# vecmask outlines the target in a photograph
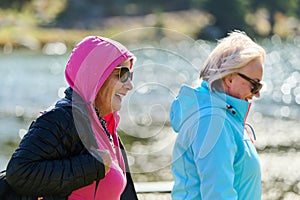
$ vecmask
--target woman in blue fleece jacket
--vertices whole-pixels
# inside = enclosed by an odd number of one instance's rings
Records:
[[[261,199],[261,171],[258,156],[253,143],[254,138],[246,122],[247,116],[251,105],[250,101],[254,97],[260,97],[261,82],[263,71],[263,64],[265,57],[265,52],[263,48],[251,40],[244,32],[234,31],[220,41],[206,61],[200,75],[203,80],[200,87],[194,88],[183,86],[172,104],[170,116],[171,125],[178,135],[173,152],[172,172],[175,180],[172,192],[172,199],[177,200],[195,199],[200,200],[257,200]]]

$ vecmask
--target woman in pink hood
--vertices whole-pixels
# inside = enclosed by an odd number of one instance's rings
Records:
[[[27,134],[23,138],[19,146],[12,156],[7,167],[6,178],[9,185],[16,193],[28,197],[25,199],[36,199],[41,196],[43,199],[96,200],[138,199],[136,193],[129,169],[125,151],[120,139],[116,131],[119,121],[118,111],[121,109],[122,99],[133,87],[131,70],[135,57],[121,44],[110,39],[96,36],[90,36],[82,40],[74,49],[67,64],[65,72],[66,79],[70,87],[65,90],[66,97],[57,102],[54,108],[45,112],[32,123]]]

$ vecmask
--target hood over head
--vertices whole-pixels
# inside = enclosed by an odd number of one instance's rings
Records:
[[[239,120],[243,122],[247,116],[249,108],[249,103],[243,100],[238,99],[225,94],[225,93],[214,92],[210,92],[207,81],[203,81],[200,87],[196,88],[192,88],[188,86],[183,86],[180,90],[178,95],[173,102],[170,111],[170,121],[173,128],[175,132],[179,132],[185,122],[191,117],[195,117],[195,118],[209,114],[223,115],[226,115],[226,112],[229,111]]]
[[[125,48],[122,44],[110,39],[98,36],[88,36],[76,45],[71,54],[65,70],[65,76],[69,85],[82,99],[86,105],[87,112],[95,135],[97,139],[98,145],[97,149],[108,149],[112,152],[113,150],[105,133],[99,121],[96,113],[94,109],[94,102],[98,92],[105,81],[116,67],[125,60],[131,60],[132,65],[135,59],[134,55]],[[112,135],[116,135],[116,131],[119,121],[119,117],[117,112],[113,112],[104,117],[107,123],[107,127]]]
[[[179,133],[176,146],[181,147],[174,150],[173,159],[180,158],[187,148],[191,146],[194,141],[199,131],[205,131],[197,137],[201,137],[202,143],[199,152],[199,158],[204,158],[212,149],[218,140],[223,128],[225,127],[225,120],[232,119],[236,120],[240,125],[244,124],[251,104],[245,101],[228,95],[224,93],[220,93],[216,91],[210,92],[207,81],[202,81],[201,87],[193,88],[186,86],[182,87],[178,95],[172,103],[170,115],[170,122],[174,131]],[[209,134],[207,134],[206,130],[209,130]]]
[[[135,59],[134,55],[127,50],[123,45],[117,42],[107,38],[96,36],[88,36],[81,41],[73,50],[66,67],[65,73],[66,79],[71,88],[81,96],[85,102],[94,102],[96,96],[102,85],[114,69],[116,67],[122,62],[130,58]]]

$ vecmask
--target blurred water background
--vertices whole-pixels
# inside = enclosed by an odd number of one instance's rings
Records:
[[[128,44],[129,49],[134,52],[138,59],[135,66],[134,79],[135,88],[124,100],[121,115],[121,121],[119,132],[126,145],[135,181],[173,181],[170,169],[172,150],[176,135],[169,126],[169,108],[181,85],[186,84],[195,86],[200,83],[198,79],[199,71],[205,59],[216,44],[200,40],[195,43],[187,38],[176,43],[170,42],[168,38],[163,38],[155,44]],[[263,81],[264,86],[261,94],[261,98],[254,101],[248,120],[255,127],[257,140],[255,144],[260,155],[263,174],[263,199],[300,199],[300,119],[300,37],[291,38],[283,42],[279,37],[275,37],[258,42],[267,50]],[[0,169],[4,169],[9,158],[27,129],[32,120],[61,97],[67,85],[64,78],[64,68],[70,53],[63,44],[57,43],[51,48],[45,49],[41,52],[23,51],[3,51],[0,56]]]

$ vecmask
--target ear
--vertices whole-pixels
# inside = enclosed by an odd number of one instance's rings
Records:
[[[225,87],[230,88],[232,83],[233,77],[233,75],[231,74],[229,75],[228,75],[223,78],[223,82]]]

